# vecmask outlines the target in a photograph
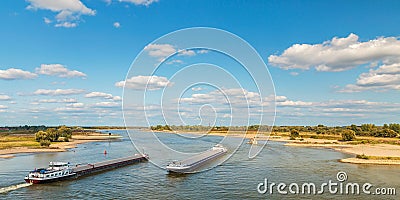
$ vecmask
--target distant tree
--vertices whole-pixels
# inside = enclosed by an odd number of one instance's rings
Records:
[[[376,128],[377,127],[373,124],[362,124],[361,127],[362,131],[365,131],[370,132],[375,130]]]
[[[39,142],[43,140],[49,140],[49,136],[48,136],[47,132],[43,131],[38,131],[35,135],[35,139],[38,143]]]
[[[292,129],[290,132],[290,139],[292,139],[292,140],[298,137],[299,137],[299,131],[295,129]]]
[[[388,124],[384,124],[383,127],[383,129],[389,128]]]
[[[398,136],[398,133],[396,131],[386,128],[387,129],[380,130],[376,132],[374,136],[377,137],[388,137],[393,138]]]
[[[351,141],[355,139],[356,137],[355,132],[352,130],[346,129],[345,131],[344,129],[341,135],[342,137],[342,141]]]
[[[69,128],[65,126],[60,126],[62,127],[59,127],[57,131],[59,136],[59,137],[70,138],[72,137],[72,130]]]
[[[398,133],[400,133],[400,124],[389,124],[389,129],[390,129]]]
[[[57,141],[59,137],[59,135],[58,131],[54,128],[48,128],[46,131],[46,132],[48,135],[49,140],[52,142]]]
[[[41,140],[40,142],[40,146],[44,146],[49,147],[51,143],[51,141],[49,140]]]

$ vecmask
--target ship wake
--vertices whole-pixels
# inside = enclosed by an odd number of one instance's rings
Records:
[[[22,188],[27,187],[32,185],[32,183],[22,183],[20,184],[14,185],[2,188],[0,188],[0,194],[5,193],[16,190]]]

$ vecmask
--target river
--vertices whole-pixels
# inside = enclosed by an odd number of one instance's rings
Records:
[[[284,146],[282,142],[269,141],[261,153],[255,159],[247,159],[249,144],[243,144],[236,153],[220,166],[204,172],[185,175],[172,175],[150,162],[144,162],[100,173],[65,181],[42,185],[34,185],[16,189],[0,195],[0,199],[283,199],[297,199],[301,198],[314,199],[364,199],[368,198],[381,199],[399,199],[399,196],[387,195],[382,196],[362,194],[358,195],[334,194],[325,189],[323,194],[279,194],[275,187],[272,194],[268,192],[262,194],[257,191],[258,185],[268,178],[268,183],[285,183],[288,187],[292,182],[301,185],[305,183],[313,183],[318,187],[330,180],[340,184],[336,176],[339,171],[347,173],[347,179],[344,183],[357,183],[361,185],[371,182],[372,188],[396,188],[396,193],[400,193],[400,166],[361,165],[341,163],[337,160],[352,156],[328,149],[293,147]],[[115,130],[110,132],[124,136],[121,141],[94,142],[81,144],[76,148],[66,152],[48,153],[20,154],[11,159],[0,159],[0,188],[21,184],[25,175],[34,168],[46,166],[49,161],[68,161],[72,163],[89,163],[127,156],[137,153],[125,131]],[[164,141],[185,148],[200,149],[202,145],[195,145],[180,141],[179,137],[168,140],[170,133],[157,133]],[[222,138],[218,136],[199,137],[196,144],[218,142]],[[152,152],[151,157],[163,158],[163,152]],[[145,135],[150,133],[143,132],[139,134]],[[108,151],[106,156],[104,150]],[[287,186],[285,191],[289,191]]]

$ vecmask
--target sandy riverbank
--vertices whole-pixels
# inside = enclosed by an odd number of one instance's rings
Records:
[[[110,136],[102,134],[92,134],[90,135],[79,135],[73,136],[71,140],[68,142],[54,142],[47,148],[38,148],[20,147],[16,147],[8,149],[1,149],[0,152],[0,158],[7,159],[12,158],[16,155],[14,154],[25,153],[34,153],[55,152],[64,152],[72,148],[76,148],[78,144],[81,144],[91,142],[96,142],[107,141],[110,139],[117,139],[122,138],[122,136],[116,135],[112,135]]]
[[[382,144],[350,144],[346,142],[343,142],[336,140],[321,139],[305,138],[301,140],[292,140],[287,136],[268,136],[264,134],[258,134],[256,139],[260,141],[265,140],[285,142],[285,146],[297,147],[318,148],[328,148],[345,153],[354,155],[354,157],[352,158],[341,159],[340,162],[346,163],[361,164],[368,164],[391,165],[400,165],[400,145]],[[245,134],[238,131],[236,132],[230,132],[228,137],[238,137],[248,139],[253,138],[257,135],[251,133]],[[364,159],[356,158],[357,155],[363,155],[367,157],[372,157],[385,158],[383,159]],[[227,136],[227,133],[212,132],[207,135],[223,136]],[[184,132],[182,133],[197,134],[205,134],[200,132]],[[169,133],[179,133],[177,132],[166,132]]]

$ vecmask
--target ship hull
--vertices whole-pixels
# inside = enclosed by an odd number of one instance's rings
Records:
[[[47,183],[60,181],[72,178],[76,176],[76,174],[71,174],[66,176],[54,178],[48,179],[32,178],[27,178],[26,176],[25,180],[24,178],[25,182],[35,184],[42,184]]]
[[[192,164],[191,165],[182,167],[178,166],[167,166],[166,168],[169,173],[196,173],[196,170],[200,167],[213,160],[218,158],[226,153],[226,151],[222,151],[213,155]]]

